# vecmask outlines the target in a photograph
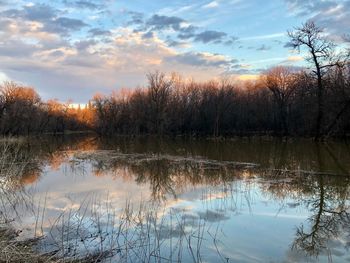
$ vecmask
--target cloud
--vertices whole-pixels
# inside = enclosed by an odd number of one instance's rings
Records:
[[[5,81],[9,81],[9,80],[8,76],[4,73],[0,71],[0,83],[3,83]]]
[[[283,45],[284,48],[293,49],[294,49],[294,46],[292,42],[289,41],[287,42]]]
[[[96,10],[100,10],[104,8],[105,6],[100,3],[104,1],[96,1],[82,0],[78,0],[74,1],[64,0],[63,2],[66,6],[77,7],[75,8],[85,9]]]
[[[75,42],[75,47],[79,50],[85,50],[91,46],[95,45],[96,43],[97,45],[97,41],[93,39],[88,39],[90,40],[82,40]]]
[[[305,61],[303,60],[305,59],[301,56],[297,55],[293,56],[289,56],[285,59],[280,62],[280,64],[284,64],[291,65],[301,62]]]
[[[226,74],[235,75],[243,75],[247,76],[254,75],[258,75],[261,70],[259,69],[254,69],[251,64],[246,64],[236,63],[239,61],[235,61],[235,63],[231,65],[229,69],[226,73]]]
[[[12,23],[11,24],[11,20],[5,19],[7,20],[1,19],[0,20],[0,32],[6,32],[10,30],[10,27]]]
[[[221,55],[201,52],[187,53],[181,53],[170,47],[168,43],[158,38],[156,34],[151,38],[144,38],[144,32],[135,32],[131,29],[119,27],[111,31],[110,42],[101,42],[97,39],[79,39],[71,43],[56,39],[45,42],[40,41],[37,45],[23,42],[17,42],[19,37],[23,37],[23,29],[9,33],[9,38],[6,43],[2,42],[0,48],[0,70],[9,77],[35,86],[44,99],[55,97],[64,100],[71,98],[82,103],[92,97],[98,87],[99,92],[110,93],[112,89],[120,87],[134,87],[145,82],[145,74],[149,71],[158,69],[168,73],[174,71],[202,80],[206,80],[214,76],[220,75],[227,70],[233,62],[228,58]]]
[[[251,81],[259,79],[260,75],[261,74],[241,74],[243,75],[239,75],[238,78],[239,80],[244,81]]]
[[[175,31],[179,31],[182,26],[181,25],[186,22],[184,19],[177,17],[173,16],[169,16],[159,15],[155,14],[157,15],[153,15],[150,19],[147,20],[146,25],[146,26],[151,27],[156,30],[172,29]]]
[[[183,40],[192,38],[196,36],[196,33],[195,33],[198,29],[199,28],[192,25],[190,25],[186,27],[181,29],[181,31],[178,35],[177,38],[178,36],[178,38]]]
[[[111,35],[111,31],[100,28],[92,28],[87,32],[93,36],[109,36]]]
[[[304,59],[304,58],[300,56],[289,56],[287,59],[287,61],[292,62],[296,62],[305,60]]]
[[[290,11],[294,13],[297,16],[306,17],[310,20],[315,21],[319,25],[325,28],[329,33],[340,36],[347,32],[350,25],[350,1],[328,0],[319,1],[309,0],[285,0]]]
[[[71,30],[76,31],[74,30],[78,30],[89,25],[79,19],[75,19],[66,17],[60,17],[58,18],[53,20],[49,23],[47,24],[46,28],[47,28],[54,31],[55,32],[66,32],[66,30]]]
[[[170,47],[175,47],[186,48],[190,47],[190,44],[188,42],[184,41],[179,41],[168,38],[166,41],[167,45]]]
[[[55,9],[48,5],[44,4],[34,4],[36,5],[23,6],[23,8],[21,9],[9,9],[2,12],[1,15],[5,17],[14,18],[20,18],[29,20],[34,21],[38,21],[43,22],[48,21],[53,18],[57,16],[58,10]]]
[[[267,51],[271,49],[271,46],[267,46],[264,44],[263,44],[255,50],[260,51]]]
[[[178,34],[178,38],[182,40],[187,40],[191,39],[196,42],[201,42],[205,44],[212,43],[216,44],[223,43],[224,39],[227,37],[227,33],[213,30],[208,30],[201,32],[197,33],[195,32],[199,29],[198,28],[193,26],[189,26],[187,27],[182,29],[180,34]],[[224,42],[226,45],[231,44],[234,42],[234,38],[232,38]]]
[[[223,39],[223,38],[227,36],[228,35],[224,32],[221,32],[212,30],[208,30],[200,33],[195,36],[194,40],[198,42],[209,43],[209,42],[213,42],[220,43]]]
[[[229,67],[234,61],[231,60],[222,55],[208,53],[202,52],[187,52],[185,53],[177,54],[173,56],[167,58],[167,61],[199,67]]]
[[[276,33],[261,35],[246,37],[240,38],[241,41],[245,41],[258,40],[270,39],[279,38],[287,35],[286,34],[285,32],[284,32],[280,32],[282,33]]]
[[[168,16],[155,14],[151,18],[147,19],[145,23],[142,23],[143,20],[137,18],[135,23],[133,20],[129,21],[129,24],[137,24],[141,26],[134,31],[137,32],[145,32],[145,37],[151,36],[151,32],[156,31],[160,31],[171,30],[177,33],[177,38],[180,40],[192,40],[196,42],[201,42],[205,44],[212,43],[216,44],[223,43],[225,38],[227,37],[227,33],[213,30],[208,30],[200,32],[200,28],[191,24],[186,20],[179,17],[173,16]],[[229,39],[224,43],[227,45],[232,44],[235,40],[234,36]]]
[[[215,8],[219,6],[219,3],[217,1],[213,1],[211,2],[210,2],[202,7],[206,9],[209,8]]]
[[[142,37],[143,37],[143,39],[153,38],[154,36],[154,32],[150,31],[145,33],[144,33]]]
[[[230,46],[236,43],[239,38],[235,36],[231,36],[229,39],[224,42],[224,45],[229,46]]]
[[[79,19],[72,18],[61,16],[61,12],[57,9],[52,7],[46,4],[34,4],[32,5],[26,5],[19,9],[9,9],[1,12],[0,15],[3,19],[12,19],[19,23],[20,19],[23,22],[39,22],[41,27],[43,31],[68,35],[70,32],[79,30],[84,27],[89,25]]]
[[[131,11],[121,11],[128,16],[123,21],[108,19],[106,24],[98,5],[105,5],[107,1],[79,0],[66,1],[62,0],[60,2],[32,3],[24,5],[16,4],[0,8],[0,64],[1,72],[10,78],[36,86],[39,92],[44,98],[57,97],[61,100],[72,98],[83,102],[92,96],[96,89],[108,93],[113,89],[121,87],[134,87],[145,82],[145,73],[154,70],[160,70],[169,73],[175,71],[202,80],[207,80],[213,77],[229,72],[231,68],[246,74],[249,70],[242,66],[233,68],[238,62],[228,56],[207,52],[200,52],[184,50],[186,48],[195,48],[194,42],[209,44],[231,45],[238,39],[223,32],[212,30],[206,30],[177,15],[163,15],[163,13],[147,15],[143,13]],[[96,13],[98,18],[90,19]],[[197,3],[199,10],[201,5]]]
[[[159,13],[163,14],[172,15],[177,15],[182,13],[187,12],[198,7],[198,4],[194,3],[195,4],[191,4],[183,6],[170,7],[163,8],[159,10]]]
[[[56,50],[49,53],[49,55],[53,57],[60,57],[64,56],[65,53],[63,51],[59,50]]]
[[[126,23],[129,25],[139,25],[144,23],[144,14],[139,12],[132,11],[128,11],[127,13],[131,18],[131,20]]]
[[[2,56],[14,58],[27,57],[32,55],[36,51],[40,50],[41,49],[37,45],[31,44],[26,43],[20,40],[12,39],[6,39],[8,40],[1,41],[0,44],[0,56]]]
[[[319,1],[309,0],[285,0],[290,10],[294,12],[296,15],[303,16],[315,13],[316,12],[323,12],[328,10],[333,9],[339,4],[339,1],[328,0],[324,1],[324,0]]]

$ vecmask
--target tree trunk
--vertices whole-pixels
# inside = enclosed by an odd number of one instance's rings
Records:
[[[317,81],[317,94],[318,106],[318,110],[316,122],[316,131],[315,140],[318,141],[322,138],[322,130],[324,111],[324,103],[323,99],[324,95],[321,70],[317,57],[313,49],[312,50],[312,54],[316,69]]]
[[[331,132],[334,127],[337,123],[338,121],[341,117],[347,110],[350,106],[350,98],[345,104],[343,107],[338,113],[332,122],[328,127],[325,133],[326,136],[328,136]]]

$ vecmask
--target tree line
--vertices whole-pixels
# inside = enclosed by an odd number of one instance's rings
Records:
[[[211,137],[244,135],[310,136],[318,140],[331,136],[347,136],[350,131],[350,73],[349,52],[327,39],[322,30],[312,22],[308,22],[288,33],[291,47],[304,52],[310,67],[306,69],[283,66],[276,66],[262,73],[259,79],[254,81],[237,83],[228,78],[224,78],[203,82],[197,82],[183,78],[175,72],[169,76],[159,71],[147,74],[148,83],[146,87],[115,93],[107,96],[95,95],[85,109],[73,108],[53,100],[43,102],[34,89],[20,86],[11,82],[6,82],[1,86],[0,105],[0,132],[4,134],[51,132],[55,133],[67,130],[82,130],[91,129],[103,135],[123,134],[132,135],[149,134],[170,135],[207,136]]]
[[[42,100],[34,88],[23,86],[13,82],[5,81],[0,87],[0,133],[4,135],[22,135],[46,133],[52,133],[56,134],[65,132],[69,130],[75,131],[91,129],[91,123],[93,111],[87,108],[85,109],[75,108],[71,107],[70,103],[61,103],[56,100],[49,100],[45,102]]]

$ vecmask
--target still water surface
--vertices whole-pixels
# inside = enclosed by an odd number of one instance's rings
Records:
[[[37,249],[43,252],[53,252],[68,258],[80,258],[89,254],[105,262],[318,262],[350,262],[350,146],[346,143],[317,144],[304,140],[289,142],[239,139],[222,142],[199,140],[141,138],[137,139],[101,139],[90,136],[69,136],[34,139],[21,145],[19,166],[29,160],[30,164],[21,168],[21,176],[10,180],[2,192],[1,213],[14,227],[22,231],[18,238],[23,239],[34,236],[43,236]]]

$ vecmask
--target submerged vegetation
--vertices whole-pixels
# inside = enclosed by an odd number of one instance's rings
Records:
[[[5,82],[0,89],[0,133],[5,134],[62,133],[68,130],[73,131],[93,130],[100,134],[107,135],[121,134],[134,135],[146,134],[202,136],[211,137],[242,135],[269,135],[314,137],[318,140],[333,136],[348,136],[350,131],[350,72],[349,55],[343,47],[338,47],[323,36],[322,30],[311,21],[288,33],[291,39],[290,46],[306,52],[306,58],[310,65],[309,69],[278,66],[263,72],[258,80],[247,82],[235,82],[228,78],[201,83],[184,78],[174,73],[170,77],[158,71],[147,75],[148,87],[114,93],[109,96],[95,95],[85,107],[72,107],[70,103],[62,104],[55,100],[43,101],[33,88],[24,87],[12,82]]]

